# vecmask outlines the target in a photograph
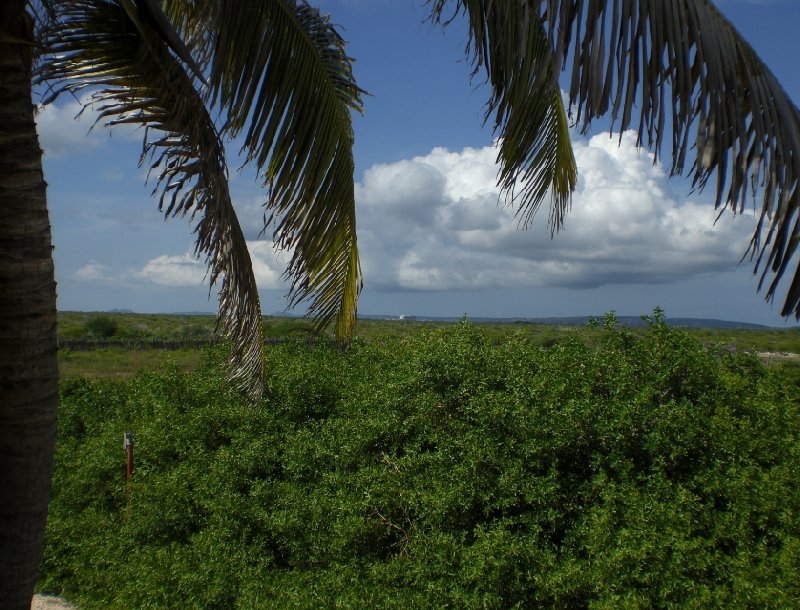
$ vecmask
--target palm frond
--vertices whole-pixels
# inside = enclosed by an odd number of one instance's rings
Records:
[[[510,204],[515,206],[522,225],[527,227],[547,194],[551,196],[549,224],[553,232],[561,229],[577,179],[577,169],[570,141],[567,120],[557,78],[558,74],[550,43],[540,15],[526,1],[488,2],[481,0],[458,0],[455,11],[465,11],[469,21],[470,37],[467,50],[475,69],[473,75],[485,69],[493,94],[487,106],[485,121],[494,118],[495,133],[500,137],[498,159],[500,166],[498,181]],[[448,23],[443,17],[448,0],[433,0],[431,17],[434,21]]]
[[[179,58],[189,67],[197,78],[206,85],[207,83],[200,67],[195,61],[186,45],[174,28],[162,10],[157,0],[119,0],[133,21],[142,20],[146,23],[139,26],[141,30],[143,25],[149,29],[153,29],[174,53]]]
[[[540,0],[557,60],[572,56],[570,103],[575,106],[585,131],[593,119],[609,112],[618,130],[637,128],[639,140],[659,153],[666,135],[671,130],[672,175],[683,173],[688,153],[693,145],[695,158],[691,170],[694,185],[702,189],[716,173],[716,207],[742,212],[751,194],[755,206],[760,195],[760,218],[748,251],[755,260],[755,274],[763,264],[759,288],[772,273],[766,299],[772,299],[800,241],[800,112],[750,46],[709,0],[611,0],[602,2],[577,0]],[[781,313],[800,318],[800,265],[796,267]],[[635,105],[640,105],[637,123]]]
[[[271,193],[268,205],[276,245],[293,251],[285,276],[290,283],[290,306],[309,301],[308,313],[316,317],[320,329],[334,319],[339,340],[348,342],[355,324],[357,295],[362,284],[357,248],[352,148],[353,140],[351,110],[361,111],[361,92],[352,77],[352,60],[345,54],[344,43],[333,24],[303,0],[273,0],[261,2],[243,2],[239,0],[210,0],[200,8],[214,36],[210,56],[210,95],[227,119],[223,132],[232,137],[243,135],[243,154],[259,171]]]
[[[741,213],[751,197],[760,217],[748,251],[755,264],[754,273],[760,274],[759,289],[768,282],[767,299],[772,300],[800,245],[800,112],[762,61],[710,0],[511,0],[502,3],[489,0],[456,0],[456,6],[468,8],[478,63],[491,72],[494,53],[509,55],[498,33],[496,45],[482,32],[491,30],[492,10],[514,16],[505,29],[515,38],[520,23],[542,23],[548,35],[550,60],[531,41],[517,49],[522,56],[531,48],[541,71],[551,60],[556,72],[568,70],[570,106],[576,110],[575,121],[585,133],[595,118],[610,114],[613,130],[637,129],[639,144],[649,146],[659,157],[665,140],[670,144],[672,175],[690,172],[695,187],[701,189],[715,176],[715,207]],[[800,319],[800,260],[796,263],[781,312]],[[449,0],[433,0],[434,18],[440,17]],[[491,107],[501,116],[502,104],[493,99]],[[687,159],[692,150],[695,157],[687,166]]]
[[[196,227],[196,253],[206,255],[211,286],[220,280],[218,327],[232,341],[231,376],[233,382],[254,397],[260,395],[264,371],[262,324],[258,293],[246,242],[234,210],[228,189],[227,170],[222,142],[192,78],[169,51],[161,35],[145,23],[131,18],[130,11],[115,0],[72,0],[60,5],[57,26],[49,32],[47,43],[50,53],[40,69],[40,79],[58,83],[56,94],[63,90],[76,91],[86,87],[96,88],[93,98],[99,109],[100,120],[112,124],[135,124],[156,131],[157,135],[146,141],[141,160],[152,159],[151,170],[158,172],[156,190],[160,208],[167,216],[200,215]]]

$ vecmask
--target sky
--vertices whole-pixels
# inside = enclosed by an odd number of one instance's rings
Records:
[[[318,3],[342,29],[359,86],[368,91],[364,116],[354,115],[357,225],[365,285],[359,303],[359,314],[438,316],[525,317],[600,315],[612,309],[619,315],[641,315],[661,306],[669,317],[713,318],[785,327],[780,298],[766,304],[747,260],[740,265],[754,227],[753,214],[716,217],[712,192],[692,193],[688,180],[672,179],[647,150],[637,150],[632,134],[611,138],[603,125],[587,135],[572,134],[580,180],[563,230],[551,239],[544,210],[527,231],[519,230],[512,212],[498,201],[493,130],[482,123],[489,92],[464,59],[465,25],[457,20],[445,30],[426,21],[427,13],[423,0],[327,0]],[[192,225],[188,218],[165,220],[157,209],[145,167],[138,167],[143,132],[96,125],[91,108],[75,121],[80,101],[65,96],[38,114],[53,233],[59,310],[95,311],[126,308],[138,312],[215,312],[216,289],[209,290],[203,261],[194,258]],[[717,4],[770,67],[795,103],[800,102],[799,40],[800,0],[720,0]],[[275,251],[268,235],[262,234],[265,193],[251,171],[237,171],[236,146],[229,147],[231,193],[251,251],[264,314],[284,312],[286,287],[280,279],[289,255]]]

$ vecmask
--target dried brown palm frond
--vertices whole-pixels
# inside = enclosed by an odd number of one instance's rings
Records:
[[[329,22],[303,0],[236,1],[225,0],[81,0],[66,3],[43,1],[51,16],[41,30],[49,51],[40,68],[40,79],[58,83],[56,91],[99,87],[94,100],[101,105],[101,117],[111,124],[134,122],[160,134],[146,144],[144,159],[149,153],[159,174],[160,205],[167,215],[202,213],[197,228],[197,252],[207,255],[212,284],[222,277],[218,323],[234,343],[233,370],[239,381],[258,394],[263,365],[259,303],[246,244],[230,201],[222,138],[243,135],[246,160],[255,164],[272,195],[268,203],[276,223],[274,240],[294,254],[285,276],[291,281],[291,304],[310,300],[309,314],[316,315],[320,328],[335,319],[337,335],[345,343],[352,335],[361,280],[355,229],[351,110],[360,110],[360,90],[355,84],[343,41]],[[207,109],[214,108],[225,121],[218,131]]]
[[[48,37],[45,41],[49,55],[41,66],[39,78],[57,84],[56,93],[91,88],[100,119],[112,125],[129,124],[145,126],[148,130],[142,160],[151,159],[151,170],[156,172],[160,207],[167,216],[188,215],[197,219],[195,253],[207,256],[211,286],[220,281],[218,325],[232,343],[231,376],[236,385],[255,397],[260,396],[264,362],[260,304],[247,246],[230,198],[223,144],[192,77],[169,50],[162,35],[145,21],[135,4],[129,1],[93,0],[74,0],[57,6],[58,18],[47,30]]]

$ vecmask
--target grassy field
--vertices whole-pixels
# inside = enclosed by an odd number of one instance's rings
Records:
[[[194,371],[200,361],[202,350],[194,349],[164,350],[153,349],[139,350],[129,350],[122,348],[105,348],[93,350],[59,350],[59,375],[61,380],[79,376],[91,378],[115,378],[132,376],[141,370],[157,370],[170,363],[174,363],[184,372]]]
[[[102,349],[61,349],[59,353],[59,369],[62,380],[76,376],[97,377],[127,377],[142,369],[157,369],[168,363],[174,363],[183,371],[195,370],[203,350],[197,349],[148,349],[149,341],[192,341],[214,339],[215,318],[211,315],[149,314],[74,312],[61,312],[58,317],[60,341],[102,341]],[[705,345],[724,351],[760,353],[767,364],[800,370],[800,328],[771,328],[762,330],[688,329],[690,335]],[[480,323],[480,327],[497,344],[514,336],[527,338],[536,346],[550,347],[573,337],[579,337],[585,345],[596,346],[602,339],[605,329],[584,326],[550,325],[517,322],[513,323]],[[358,324],[355,335],[356,340],[370,342],[413,336],[454,325],[454,322],[437,322],[361,319]],[[314,324],[305,318],[264,316],[265,338],[273,340],[314,337]],[[127,342],[138,342],[138,349],[127,349],[122,345]],[[96,328],[114,331],[106,336],[97,335]],[[641,334],[645,329],[633,329],[634,334]]]

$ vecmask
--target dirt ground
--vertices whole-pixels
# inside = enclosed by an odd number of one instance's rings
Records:
[[[54,596],[44,595],[35,595],[32,601],[31,610],[77,610],[75,606],[71,605],[62,598]]]

